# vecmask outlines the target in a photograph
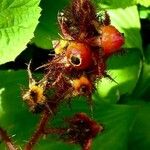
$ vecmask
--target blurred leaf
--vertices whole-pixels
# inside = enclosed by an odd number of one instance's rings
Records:
[[[135,49],[131,49],[127,51],[127,52],[120,56],[117,56],[115,55],[110,58],[107,63],[108,73],[117,83],[114,82],[107,78],[103,78],[99,81],[98,86],[98,92],[101,100],[103,100],[109,102],[114,103],[118,101],[120,97],[120,95],[127,94],[131,94],[137,83],[140,74],[141,66],[141,62],[140,60],[141,56],[139,51]]]
[[[27,140],[31,135],[35,129],[38,116],[28,112],[27,108],[23,104],[21,97],[21,91],[20,89],[21,85],[27,86],[27,74],[23,71],[0,71],[0,87],[5,89],[1,95],[1,106],[4,112],[0,117],[1,126],[6,128],[10,135],[17,135],[13,139],[17,144],[21,145],[26,144],[23,142]],[[111,105],[98,102],[94,104],[94,109],[93,118],[100,123],[102,123],[104,127],[104,132],[98,135],[94,141],[93,146],[93,150],[99,150],[97,149],[106,150],[123,150],[127,149],[127,142],[128,142],[127,138],[129,133],[129,129],[132,124],[136,110],[134,107],[117,105]],[[72,109],[66,106],[66,104],[62,105],[61,106],[57,114],[54,118],[52,125],[59,127],[63,127],[63,119],[72,115],[78,112],[85,112],[89,114],[90,109],[89,108],[86,101],[82,99],[75,99],[72,103]],[[36,150],[47,149],[51,149],[56,150],[60,148],[65,150],[69,149],[80,150],[79,146],[71,145],[59,141],[58,137],[54,136],[49,136],[44,140],[43,138],[40,142],[35,148]],[[0,149],[4,149],[4,144],[0,144]]]
[[[4,90],[4,88],[0,88],[0,117],[2,115],[3,111],[2,107],[1,104],[2,106],[1,102],[2,100],[1,99],[1,95]]]
[[[137,3],[146,7],[149,7],[150,5],[150,0],[137,0]]]
[[[150,147],[150,129],[149,131],[150,123],[150,103],[145,103],[145,105],[141,105],[139,106],[139,110],[137,114],[136,121],[135,119],[134,125],[131,132],[129,136],[129,150],[148,150]]]
[[[1,19],[0,26],[0,64],[2,64],[9,61],[13,61],[16,57],[17,56],[25,49],[26,45],[29,41],[34,35],[33,33],[38,23],[38,19],[40,15],[40,8],[38,7],[39,3],[39,0],[19,0],[21,1],[15,0],[7,0],[3,1],[0,1],[0,21]]]
[[[132,94],[132,96],[137,97],[144,97],[148,99],[149,101],[150,96],[150,92],[149,94],[150,88],[150,83],[149,85],[150,81],[150,45],[149,45],[145,52],[145,61],[143,62],[143,66],[141,74],[139,80],[135,89]]]
[[[125,0],[117,2],[119,1],[117,0],[104,0],[98,1],[100,0],[94,0],[95,2],[99,4],[100,7],[105,9],[109,9],[112,8],[110,9],[123,8],[130,7],[130,6],[139,4],[146,7],[150,6],[150,0]]]
[[[41,0],[41,5],[40,3],[42,10],[42,14],[40,18],[40,22],[37,27],[35,31],[35,36],[32,41],[34,43],[39,47],[46,49],[48,49],[52,48],[52,44],[51,41],[56,39],[59,38],[60,38],[58,34],[59,32],[57,19],[57,15],[59,11],[62,11],[63,7],[64,9],[69,0],[59,0],[59,2],[56,2],[56,0]]]
[[[150,115],[149,117],[150,109],[150,103],[145,101],[143,100],[145,99],[134,98],[130,96],[131,97],[125,97],[121,98],[123,103],[127,105],[134,106],[138,109],[137,110],[135,118],[134,123],[131,130],[130,129],[129,139],[128,137],[129,141],[128,150],[149,150],[150,146],[150,133],[149,129],[150,125]]]
[[[143,7],[139,7],[139,12],[141,20],[142,19],[150,19],[150,8]]]
[[[108,9],[113,8],[111,9],[118,8],[124,8],[137,4],[137,0],[123,0],[118,2],[118,0],[104,0],[98,1],[100,0],[94,0],[98,5],[99,3],[99,6],[106,9],[107,8]]]
[[[150,64],[144,63],[143,62],[143,67],[140,78],[139,77],[139,81],[133,93],[131,94],[134,95],[136,97],[140,97],[144,96],[148,98],[149,97],[150,99],[149,89],[150,91],[150,83],[149,85],[150,81]]]

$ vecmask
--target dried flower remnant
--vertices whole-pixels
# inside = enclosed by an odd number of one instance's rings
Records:
[[[28,70],[29,82],[29,89],[25,91],[23,91],[22,97],[24,101],[28,104],[30,111],[35,112],[33,113],[37,113],[43,111],[43,109],[47,106],[48,108],[47,101],[47,96],[46,98],[45,93],[47,82],[47,81],[44,77],[42,80],[38,81],[38,82],[33,79],[32,74],[30,70],[30,67],[31,61],[28,66]]]
[[[90,118],[84,113],[77,113],[71,118],[67,119],[67,122],[69,126],[66,130],[67,131],[63,133],[61,137],[62,137],[64,141],[71,143],[78,144],[80,144],[83,150],[90,150],[92,145],[92,141],[98,134],[102,132],[103,128],[102,125],[99,124],[95,121]]]
[[[93,86],[91,80],[90,82],[86,76],[80,76],[82,77],[72,80],[72,87],[74,88],[74,92],[73,95],[80,95],[78,94],[83,95],[89,95],[87,94],[91,95],[93,93],[89,93],[92,91]]]

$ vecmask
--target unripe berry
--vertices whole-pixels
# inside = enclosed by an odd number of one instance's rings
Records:
[[[107,56],[119,51],[121,47],[124,43],[124,41],[125,41],[123,36],[114,26],[110,25],[109,26],[105,26],[101,27],[102,34],[101,45],[101,46],[103,50],[105,55]]]
[[[92,53],[90,47],[86,44],[82,43],[72,42],[67,48],[66,53],[67,59],[70,64],[75,68],[80,70],[89,68],[92,62]]]

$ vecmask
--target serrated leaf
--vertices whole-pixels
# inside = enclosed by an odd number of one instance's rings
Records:
[[[41,4],[42,11],[40,19],[40,22],[35,31],[35,36],[32,41],[34,43],[39,47],[46,49],[48,49],[52,48],[52,43],[51,41],[61,37],[57,34],[59,33],[59,28],[57,20],[57,15],[60,10],[61,12],[63,8],[64,9],[69,0],[59,0],[59,2],[57,2],[54,0],[42,0],[40,6]]]
[[[137,4],[138,2],[141,6],[142,5],[146,7],[149,7],[150,5],[150,0],[137,0]]]
[[[4,113],[0,115],[0,120],[2,128],[3,126],[8,131],[9,135],[17,135],[13,139],[16,144],[23,146],[28,139],[31,135],[35,129],[39,116],[29,113],[27,107],[23,103],[21,97],[21,91],[20,89],[21,85],[27,86],[28,83],[27,74],[25,71],[0,71],[0,88],[3,88],[4,90],[1,95],[1,106],[4,111]],[[93,105],[93,119],[104,125],[104,131],[95,138],[93,144],[93,150],[100,150],[98,149],[105,150],[126,150],[127,146],[129,130],[133,122],[136,110],[134,107],[117,105],[113,105],[102,103],[98,101]],[[62,127],[64,121],[63,119],[74,114],[78,112],[85,112],[91,116],[90,110],[86,101],[82,99],[74,99],[71,105],[71,109],[64,104],[60,107],[56,116],[55,115],[51,125],[55,127]],[[62,142],[58,137],[54,136],[49,136],[45,139],[41,139],[39,143],[35,148],[36,150],[47,149],[58,150],[61,146],[61,149],[67,150],[71,149],[78,150],[81,148],[79,146],[67,144]],[[0,149],[5,149],[5,145],[0,143]]]
[[[38,6],[40,1],[41,0],[1,0],[0,3],[0,51],[0,65],[9,61],[13,61],[16,57],[17,56],[25,49],[26,45],[34,35],[33,33],[38,23],[38,19],[40,15],[40,7]]]

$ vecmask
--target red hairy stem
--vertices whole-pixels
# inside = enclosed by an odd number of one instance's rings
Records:
[[[44,129],[47,123],[52,115],[48,110],[45,110],[43,113],[37,128],[35,132],[32,136],[28,143],[26,144],[24,150],[32,150],[34,146],[40,138],[44,133]]]
[[[16,145],[15,147],[11,139],[7,134],[6,131],[1,128],[0,129],[0,137],[4,142],[6,145],[8,149],[9,150],[17,150]]]
[[[91,150],[92,146],[92,139],[90,139],[85,143],[84,143],[83,147],[82,145],[82,150]]]
[[[60,134],[60,135],[65,133],[66,129],[64,128],[47,128],[46,130],[45,128],[44,134]]]

